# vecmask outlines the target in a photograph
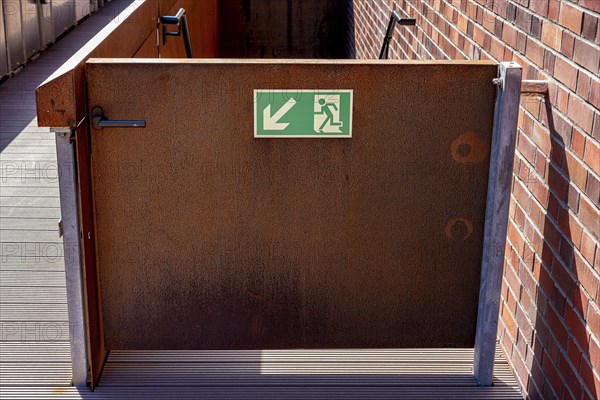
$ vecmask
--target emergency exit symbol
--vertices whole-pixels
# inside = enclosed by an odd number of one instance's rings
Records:
[[[353,94],[352,90],[301,90],[293,89],[283,90],[266,89],[254,91],[254,137],[259,138],[352,138],[352,106]]]

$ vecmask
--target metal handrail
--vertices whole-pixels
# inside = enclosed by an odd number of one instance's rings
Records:
[[[163,25],[163,45],[166,45],[168,36],[183,36],[186,52],[187,58],[193,58],[193,54],[187,19],[186,10],[181,7],[175,16],[161,16],[161,22]],[[176,25],[178,29],[176,32],[168,31],[166,25]]]
[[[390,40],[391,40],[394,27],[396,23],[403,26],[416,26],[416,19],[412,18],[404,18],[399,15],[396,11],[392,11],[388,25],[379,57],[379,59],[387,59],[388,57]]]

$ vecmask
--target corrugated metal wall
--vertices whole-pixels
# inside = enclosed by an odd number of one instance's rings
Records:
[[[51,44],[64,33],[88,15],[98,10],[107,0],[0,0],[0,9],[2,13],[0,20],[0,79],[5,78],[27,63],[31,58]]]

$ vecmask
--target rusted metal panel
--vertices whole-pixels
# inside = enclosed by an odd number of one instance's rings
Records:
[[[158,0],[133,0],[113,2],[101,10],[102,17],[106,22],[106,28],[101,31],[91,40],[73,57],[36,89],[36,100],[39,126],[50,127],[65,127],[76,128],[79,123],[85,116],[84,78],[83,73],[85,61],[91,57],[133,57],[144,43],[151,32],[157,29]]]
[[[90,162],[90,151],[89,132],[87,124],[83,124],[76,130],[77,180],[79,192],[79,214],[82,255],[83,259],[85,292],[85,306],[88,341],[88,358],[90,373],[90,385],[92,389],[97,385],[108,353],[105,348],[104,343],[102,315],[99,285],[99,273],[97,267],[94,228],[94,209],[93,209]]]
[[[135,54],[134,58],[158,58],[159,54],[158,31],[152,31],[144,43],[140,48]]]
[[[66,63],[36,90],[39,126],[76,128],[85,115],[85,99],[83,90],[84,82],[83,70],[85,61],[91,57],[101,58],[105,57],[122,58],[139,57],[149,58],[158,57],[159,53],[154,51],[153,44],[157,41],[154,37],[158,28],[158,17],[184,6],[193,20],[190,26],[194,50],[196,57],[219,57],[219,36],[218,32],[219,0],[189,0],[185,1],[169,0],[125,0],[111,3],[100,11],[107,26],[83,47],[81,51]],[[166,46],[159,46],[163,57],[185,57],[183,42],[177,38],[172,38]]]
[[[472,347],[474,342],[495,93],[496,63],[484,62],[365,62],[176,60],[92,60],[87,67],[90,107],[101,106],[110,119],[146,119],[146,130],[105,129],[91,132],[93,189],[97,254],[101,288],[106,349],[227,349],[389,347]],[[354,90],[353,139],[253,139],[253,89],[350,89]]]

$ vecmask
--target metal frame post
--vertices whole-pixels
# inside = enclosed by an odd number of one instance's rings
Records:
[[[81,257],[79,214],[77,187],[77,174],[75,154],[75,144],[71,139],[75,133],[68,128],[51,130],[56,133],[56,142],[58,169],[61,213],[61,230],[63,241],[69,325],[69,329],[73,385],[79,387],[85,387],[87,383],[88,367],[86,328],[84,307],[83,272]]]
[[[483,251],[474,356],[474,376],[479,386],[491,386],[493,382],[493,373],[499,312],[500,294],[502,281],[509,208],[513,170],[522,74],[521,66],[513,62],[502,62],[499,66],[499,76],[493,81],[497,86],[497,91],[492,140],[487,201],[485,220]]]
[[[387,27],[379,57],[379,59],[388,59],[390,41],[392,37],[393,31],[396,23],[402,26],[416,26],[416,19],[412,18],[404,18],[399,15],[396,11],[392,11],[389,22]]]

